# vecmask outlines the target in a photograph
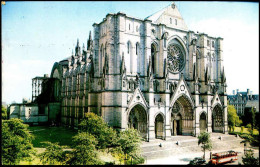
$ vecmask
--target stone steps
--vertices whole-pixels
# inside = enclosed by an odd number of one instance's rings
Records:
[[[188,136],[179,136],[175,137],[174,135],[174,137],[168,140],[163,140],[155,139],[154,141],[148,142],[144,142],[141,147],[141,152],[143,156],[147,159],[154,159],[161,158],[169,156],[177,155],[194,152],[202,152],[201,147],[198,143],[198,139],[196,137]],[[231,135],[219,134],[219,135],[215,134],[215,135],[211,137],[213,149],[212,148],[213,152],[219,150],[224,150],[222,149],[231,150],[235,148],[242,147],[243,147],[243,144],[241,143],[242,139],[233,135]],[[222,137],[221,140],[219,139],[220,135]],[[178,140],[178,146],[176,143]],[[162,146],[161,148],[160,146],[160,142]]]

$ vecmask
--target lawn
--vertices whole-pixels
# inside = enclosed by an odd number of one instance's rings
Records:
[[[72,148],[72,137],[76,135],[78,131],[76,130],[71,129],[63,127],[56,127],[38,126],[33,126],[29,127],[29,129],[34,136],[35,137],[33,141],[32,142],[34,147],[37,151],[37,154],[44,152],[46,145],[47,144],[41,143],[47,141],[54,143],[58,141],[59,145],[67,146],[67,148]],[[102,160],[106,162],[116,162],[117,164],[117,160],[105,151],[103,150],[98,150],[98,157]],[[20,162],[19,165],[42,165],[39,158],[37,156],[30,162],[26,160]]]
[[[241,131],[241,127],[235,127],[234,132],[240,132]],[[259,131],[256,129],[254,129],[253,132],[254,135],[259,135]],[[249,134],[250,132],[249,133],[248,128],[244,128],[243,134],[244,133],[245,133]]]
[[[67,148],[71,148],[72,141],[72,137],[76,135],[77,134],[77,130],[75,130],[63,127],[56,127],[38,126],[31,126],[33,127],[29,127],[29,129],[34,136],[35,138],[32,143],[35,148],[45,148],[46,146],[43,142],[48,141],[53,143],[58,142],[59,144],[60,145],[67,146]]]

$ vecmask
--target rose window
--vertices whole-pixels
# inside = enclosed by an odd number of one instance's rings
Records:
[[[175,73],[182,71],[183,67],[184,69],[185,63],[185,57],[183,53],[179,47],[175,45],[169,45],[167,50],[168,66],[169,71]]]

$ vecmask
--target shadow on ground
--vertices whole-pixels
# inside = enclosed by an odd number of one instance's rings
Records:
[[[189,162],[193,159],[189,158],[183,158],[179,160],[186,162]]]

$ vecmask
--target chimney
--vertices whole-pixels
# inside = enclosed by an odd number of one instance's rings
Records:
[[[234,89],[233,91],[233,95],[235,95],[236,94]]]
[[[238,88],[236,93],[240,92],[239,91],[239,90]]]
[[[250,92],[248,88],[247,90],[247,94],[251,93]]]

